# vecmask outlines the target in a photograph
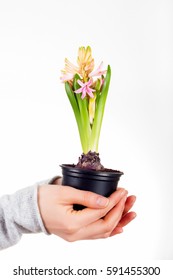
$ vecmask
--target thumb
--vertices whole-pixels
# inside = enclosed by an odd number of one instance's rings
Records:
[[[79,190],[69,186],[61,186],[61,199],[67,204],[71,204],[71,205],[75,204],[79,204],[90,208],[96,208],[94,209],[100,208],[104,208],[108,205],[109,201],[109,199],[105,197],[95,193],[87,191]]]

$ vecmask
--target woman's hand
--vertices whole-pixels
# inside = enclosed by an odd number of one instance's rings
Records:
[[[130,223],[134,218],[135,220],[136,214],[135,212],[129,212],[132,207],[134,204],[136,200],[136,196],[132,195],[130,196],[128,196],[125,203],[125,207],[123,213],[123,214],[120,221],[119,222],[112,232],[110,236],[112,236],[123,232],[123,227]]]
[[[42,219],[48,232],[59,236],[68,241],[73,241],[85,239],[90,239],[105,238],[122,232],[122,228],[132,220],[135,216],[134,212],[128,213],[136,197],[132,196],[127,198],[127,190],[120,188],[108,198],[103,197],[97,194],[90,192],[78,190],[69,186],[53,185],[44,185],[39,187],[38,192],[38,203]],[[87,207],[82,210],[76,212],[73,208],[73,204],[81,204]]]

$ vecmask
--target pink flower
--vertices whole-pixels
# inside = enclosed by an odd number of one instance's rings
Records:
[[[104,75],[106,72],[106,70],[102,70],[103,62],[101,62],[101,63],[97,69],[89,74],[89,77],[100,76]]]
[[[77,90],[73,92],[77,93],[75,94],[81,93],[82,93],[82,94],[81,98],[84,99],[87,94],[92,98],[94,98],[93,92],[95,92],[95,90],[89,87],[92,85],[92,80],[90,79],[89,81],[84,83],[80,80],[76,81],[78,82],[78,84],[82,87]]]
[[[65,66],[64,70],[61,71],[62,75],[62,77],[60,77],[60,79],[62,82],[71,81],[72,81],[73,78],[76,73],[78,73],[79,69],[78,67],[77,67],[73,64],[66,58],[65,61]]]
[[[60,78],[61,81],[64,82],[69,81],[73,79],[74,74],[70,73],[63,73],[63,76],[61,77]]]

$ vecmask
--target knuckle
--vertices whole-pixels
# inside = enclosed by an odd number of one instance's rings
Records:
[[[97,209],[98,213],[98,218],[103,218],[107,213],[108,212],[104,209]]]
[[[76,230],[72,227],[68,227],[66,232],[69,234],[73,234],[75,231]]]
[[[113,228],[112,224],[107,222],[105,225],[105,232],[110,234],[112,232]]]
[[[68,235],[64,238],[67,242],[71,243],[76,241],[75,237],[72,235]]]
[[[107,232],[103,234],[103,238],[105,238],[105,239],[109,237],[110,237],[111,232],[110,234],[110,232]]]
[[[87,191],[86,190],[83,194],[83,199],[84,205],[88,205],[88,204],[91,200],[91,193]]]
[[[76,227],[73,223],[70,223],[66,224],[65,228],[65,232],[69,234],[74,234],[72,233],[76,232]]]

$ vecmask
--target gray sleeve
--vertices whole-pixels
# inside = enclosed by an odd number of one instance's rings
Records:
[[[32,186],[22,189],[11,195],[5,195],[0,198],[0,250],[11,246],[17,243],[21,238],[23,233],[36,233],[43,232],[48,234],[45,228],[42,220],[40,214],[37,202],[37,191],[39,185],[51,183],[53,179],[51,180],[46,180],[38,183]]]

